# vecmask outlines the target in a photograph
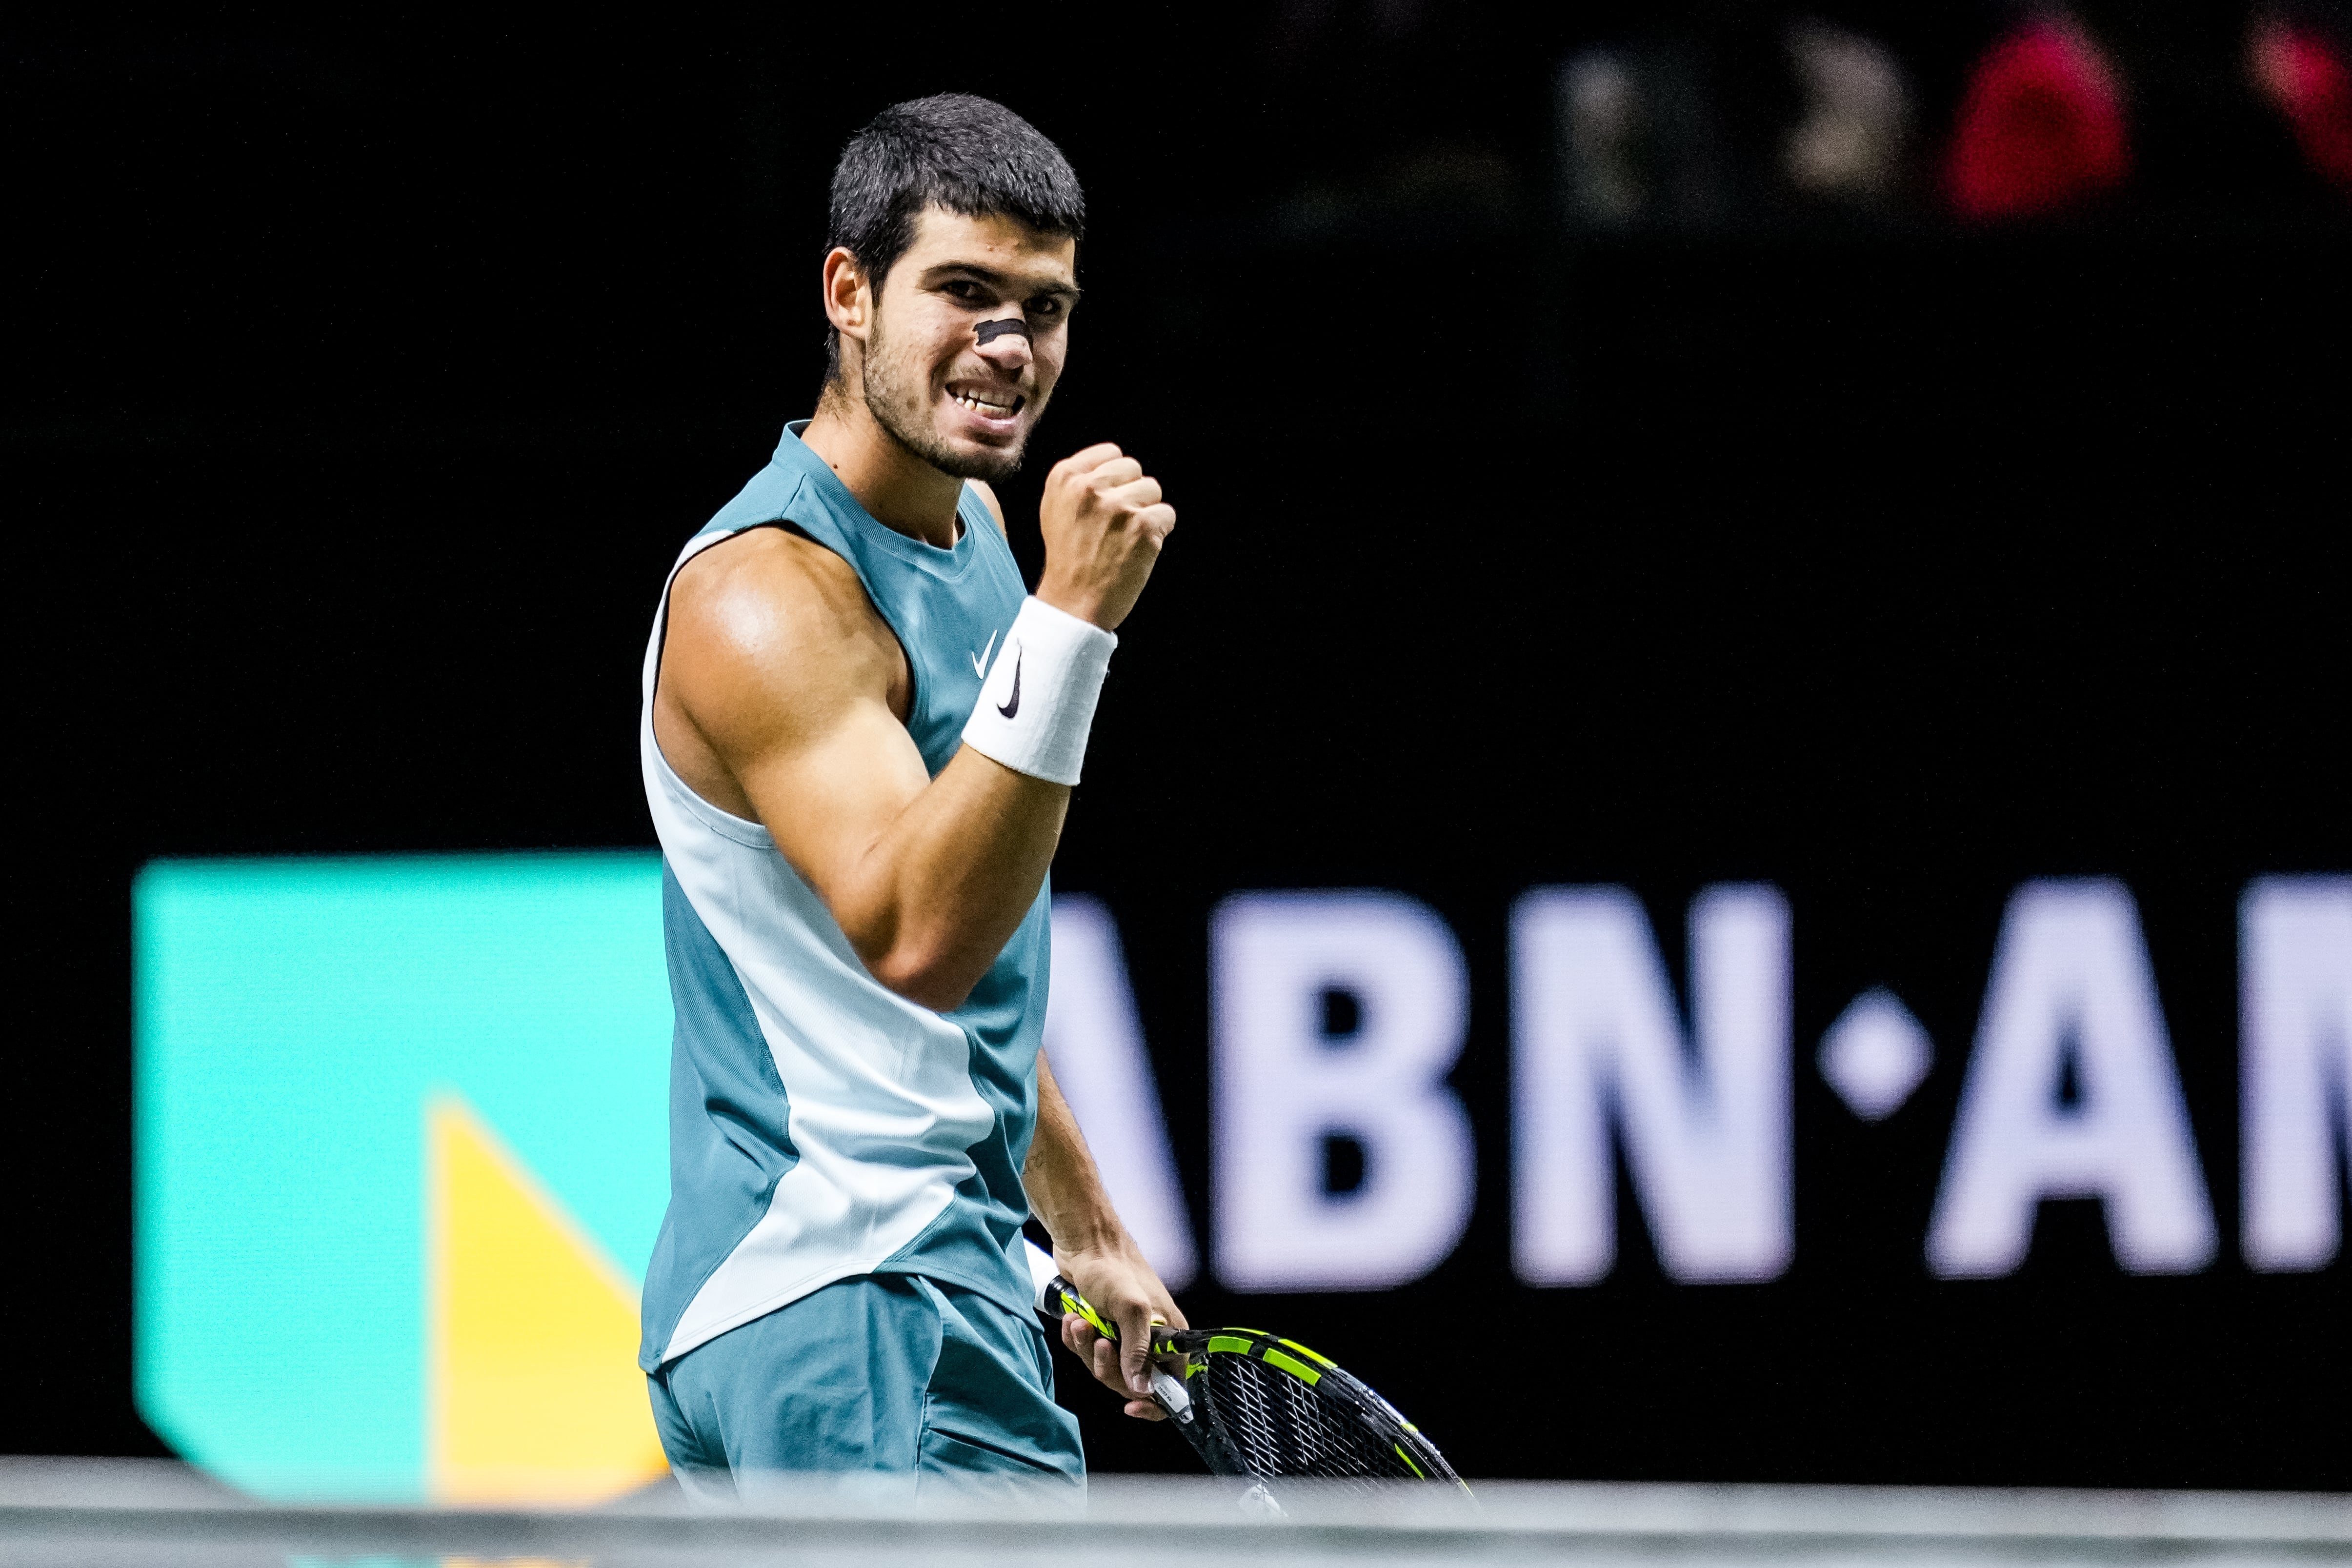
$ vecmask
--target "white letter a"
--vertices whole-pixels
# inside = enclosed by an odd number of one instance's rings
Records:
[[[2216,1252],[2215,1227],[2133,902],[2126,889],[2112,880],[2031,881],[2013,894],[2003,924],[1927,1242],[1927,1262],[1943,1278],[1991,1277],[2011,1272],[2026,1258],[2041,1199],[2089,1196],[2102,1198],[2115,1257],[2134,1274],[2189,1272],[2207,1266]],[[2071,1046],[2079,1091],[2073,1105],[2061,1105],[2059,1089]]]
[[[1181,1289],[1194,1276],[1196,1261],[1192,1237],[1114,921],[1108,909],[1092,898],[1062,894],[1052,900],[1052,976],[1043,1044],[1053,1072],[1086,1137],[1113,1205],[1134,1239],[1171,1289]]]

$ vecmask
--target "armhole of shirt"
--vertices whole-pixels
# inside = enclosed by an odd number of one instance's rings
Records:
[[[761,528],[774,528],[799,537],[842,560],[851,568],[870,607],[899,648],[908,674],[910,694],[907,720],[900,721],[903,728],[920,709],[920,669],[908,647],[904,635],[874,595],[870,585],[855,562],[790,518],[778,517],[749,524],[706,546],[706,550]],[[666,585],[662,602],[660,645],[656,654],[653,692],[657,697],[662,661],[666,652],[671,592],[677,573],[693,559],[674,570],[669,584]]]

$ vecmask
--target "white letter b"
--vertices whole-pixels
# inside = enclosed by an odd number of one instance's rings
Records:
[[[1443,1080],[1463,1047],[1467,999],[1465,963],[1450,930],[1428,907],[1396,893],[1296,893],[1238,894],[1221,904],[1213,921],[1215,1054],[1215,1192],[1217,1273],[1234,1289],[1374,1289],[1404,1283],[1430,1270],[1452,1250],[1468,1220],[1474,1191],[1473,1141],[1465,1111]],[[1364,1167],[1351,1191],[1332,1192],[1326,1167],[1330,1140],[1351,1142]],[[1333,1026],[1334,1011],[1354,1014]]]

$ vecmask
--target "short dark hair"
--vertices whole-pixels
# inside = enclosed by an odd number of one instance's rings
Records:
[[[859,262],[878,295],[884,278],[912,243],[918,214],[933,205],[967,216],[1008,216],[1043,233],[1082,238],[1086,206],[1079,181],[1057,146],[1024,119],[996,102],[976,96],[949,93],[900,102],[883,110],[850,138],[832,178],[826,252],[844,247]],[[828,328],[828,381],[839,378],[838,331]]]

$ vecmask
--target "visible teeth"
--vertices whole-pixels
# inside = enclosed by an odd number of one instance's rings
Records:
[[[1011,403],[1001,404],[991,402],[972,394],[952,394],[959,403],[973,411],[992,415],[1003,415],[1011,413],[1017,405]]]

